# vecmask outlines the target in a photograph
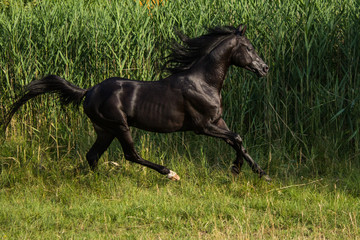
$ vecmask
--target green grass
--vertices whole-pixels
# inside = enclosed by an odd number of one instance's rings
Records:
[[[174,166],[182,178],[180,182],[171,182],[149,170],[121,161],[119,167],[104,163],[96,174],[87,172],[72,164],[53,162],[51,167],[39,167],[15,169],[8,169],[8,175],[2,174],[2,183],[8,186],[1,188],[0,209],[1,233],[4,239],[52,239],[56,238],[95,239],[162,239],[166,238],[189,239],[214,239],[235,238],[239,239],[298,238],[355,239],[360,235],[358,224],[360,207],[358,203],[358,196],[340,187],[342,183],[323,178],[304,178],[296,182],[276,180],[271,184],[258,180],[248,170],[239,178],[233,179],[225,169],[214,166],[210,169],[184,158]]]
[[[153,171],[125,161],[119,144],[115,141],[101,159],[97,173],[90,173],[84,156],[95,139],[95,133],[81,109],[61,109],[55,96],[44,96],[25,105],[14,117],[0,142],[0,239],[119,239],[163,239],[167,238],[184,239],[292,239],[359,239],[360,153],[359,63],[360,59],[360,7],[358,1],[351,0],[337,1],[169,1],[150,10],[133,0],[115,1],[78,0],[56,1],[16,1],[0,0],[0,115],[1,119],[24,85],[47,74],[56,74],[85,89],[111,76],[120,76],[133,79],[156,80],[167,75],[161,70],[176,28],[193,37],[203,34],[208,26],[248,24],[247,35],[270,68],[270,74],[261,80],[242,69],[230,68],[223,90],[224,117],[231,129],[240,133],[250,154],[273,177],[273,182],[268,184],[258,179],[245,163],[241,177],[233,179],[228,168],[235,157],[234,152],[221,141],[188,133],[158,134],[132,129],[136,147],[144,158],[168,166],[180,175],[181,182],[171,182]]]
[[[240,177],[234,179],[228,170],[230,161],[228,153],[213,154],[210,147],[215,147],[206,138],[202,139],[207,146],[196,151],[187,145],[166,147],[166,143],[153,144],[159,136],[144,134],[137,142],[142,155],[152,161],[165,164],[178,173],[182,179],[178,182],[172,182],[152,170],[125,161],[117,143],[113,143],[110,149],[103,157],[97,173],[90,172],[84,157],[85,147],[81,147],[43,143],[41,139],[34,141],[12,137],[0,147],[1,156],[0,219],[0,232],[4,239],[69,239],[162,239],[166,238],[189,239],[219,239],[236,238],[240,239],[297,238],[356,239],[360,234],[358,225],[360,206],[358,201],[360,180],[356,169],[343,166],[337,175],[311,175],[306,169],[309,165],[295,167],[290,163],[286,166],[277,166],[278,170],[270,173],[274,181],[270,184],[257,178],[246,165]],[[177,142],[186,141],[188,136],[178,136]],[[224,144],[219,144],[216,150],[226,150]],[[57,158],[57,147],[61,153]]]

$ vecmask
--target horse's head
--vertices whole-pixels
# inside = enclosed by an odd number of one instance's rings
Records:
[[[236,45],[233,49],[231,59],[231,64],[241,67],[256,73],[259,77],[263,77],[267,75],[269,68],[256,52],[250,41],[245,37],[246,25],[240,25],[236,33]]]

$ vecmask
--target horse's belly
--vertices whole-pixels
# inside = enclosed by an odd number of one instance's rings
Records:
[[[149,131],[158,132],[164,132],[162,133],[180,131],[184,126],[185,120],[185,116],[184,112],[175,109],[171,109],[171,106],[167,109],[156,109],[156,107],[150,107],[150,105],[148,109],[141,109],[144,111],[139,112],[133,116],[133,118],[128,119],[129,125],[145,130]]]

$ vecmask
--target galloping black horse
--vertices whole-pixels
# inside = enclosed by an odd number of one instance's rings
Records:
[[[86,90],[73,85],[67,81],[55,75],[50,75],[40,80],[32,81],[26,88],[25,94],[16,102],[12,106],[3,123],[5,129],[18,108],[29,100],[41,94],[54,92],[59,94],[62,104],[74,103],[79,105],[84,97],[85,99],[83,103],[84,111],[93,123],[97,136],[96,140],[86,156],[88,163],[94,170],[100,157],[109,146],[115,137],[120,141],[126,159],[153,169],[173,180],[181,179],[176,173],[165,167],[145,160],[136,152],[130,132],[130,126],[150,131],[167,133],[179,131],[193,131],[198,134],[206,135],[223,139],[236,151],[237,155],[232,167],[232,174],[239,174],[243,163],[243,157],[247,161],[253,171],[267,180],[271,179],[250,156],[243,146],[241,137],[236,133],[230,131],[222,117],[223,110],[222,106],[221,89],[229,66],[234,65],[251,71],[262,77],[266,75],[269,69],[262,59],[257,54],[249,40],[245,36],[246,26],[241,25],[237,28],[228,26],[210,29],[208,33],[199,37],[191,38],[179,33],[182,44],[175,44],[168,59],[168,70],[172,75],[159,81],[136,81],[116,77],[110,78]]]

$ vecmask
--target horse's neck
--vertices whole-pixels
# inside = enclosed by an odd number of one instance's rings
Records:
[[[217,88],[219,93],[223,85],[228,69],[230,65],[230,60],[231,49],[222,49],[225,48],[220,46],[215,49],[209,54],[202,59],[198,64],[198,71],[202,73],[203,78],[202,80],[211,86]]]

